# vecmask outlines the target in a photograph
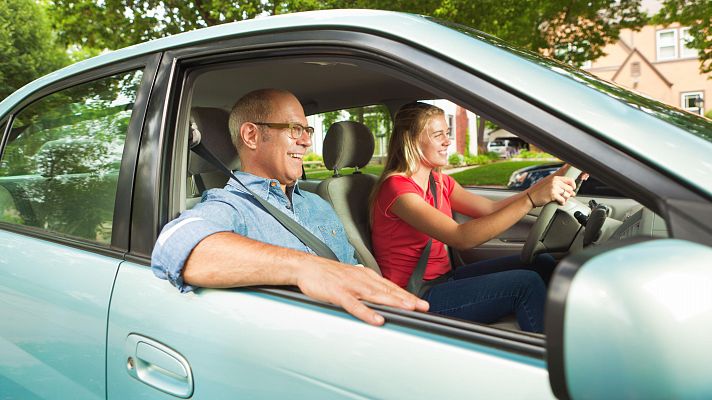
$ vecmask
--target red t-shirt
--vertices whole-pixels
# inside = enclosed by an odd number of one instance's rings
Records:
[[[420,232],[391,212],[390,208],[399,196],[406,193],[413,193],[423,198],[430,205],[434,204],[430,188],[424,192],[411,178],[400,175],[394,175],[385,180],[379,190],[374,205],[372,231],[372,244],[376,260],[384,277],[405,288],[430,237]],[[435,279],[450,270],[449,258],[444,244],[433,238],[428,262],[424,276],[425,280]],[[439,210],[448,216],[452,217],[451,205],[449,198],[455,186],[455,181],[448,175],[434,173],[436,184],[442,179],[443,188],[437,188]]]

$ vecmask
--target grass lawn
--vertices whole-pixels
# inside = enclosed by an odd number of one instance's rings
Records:
[[[474,185],[501,186],[506,186],[513,171],[528,166],[549,163],[551,161],[541,161],[534,160],[530,161],[506,161],[489,164],[455,173],[450,175],[463,186]]]
[[[506,186],[513,171],[528,166],[549,163],[552,161],[531,160],[533,161],[506,161],[489,164],[473,168],[452,174],[451,176],[463,186],[471,185]],[[324,168],[306,169],[307,179],[322,180],[332,176],[333,172]],[[375,175],[380,175],[383,170],[383,165],[368,165],[360,171]],[[341,174],[346,175],[353,173],[353,168],[343,168]]]

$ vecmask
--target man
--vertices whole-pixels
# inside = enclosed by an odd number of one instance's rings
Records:
[[[314,255],[298,238],[281,225],[232,179],[224,189],[215,189],[204,194],[201,203],[164,227],[152,254],[152,269],[159,278],[166,279],[184,292],[200,287],[224,288],[257,285],[296,285],[308,296],[340,306],[359,319],[376,326],[384,324],[383,317],[363,304],[362,300],[409,310],[427,311],[428,304],[367,268],[355,267],[354,251],[346,238],[343,227],[331,207],[317,195],[299,190],[297,182],[302,172],[302,158],[311,143],[312,128],[308,127],[303,108],[294,95],[283,90],[265,89],[248,93],[236,103],[230,115],[229,124],[232,140],[240,155],[243,170],[236,175],[243,184],[304,226],[327,244],[342,262],[334,261]]]

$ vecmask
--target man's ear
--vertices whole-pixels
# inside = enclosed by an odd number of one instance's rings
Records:
[[[240,137],[243,143],[243,145],[251,149],[256,149],[258,141],[258,127],[252,123],[246,122],[241,125],[240,130]]]

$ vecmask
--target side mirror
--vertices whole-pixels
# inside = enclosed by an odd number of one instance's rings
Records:
[[[555,272],[547,301],[545,327],[549,376],[553,392],[559,399],[650,398],[712,398],[712,379],[708,376],[712,362],[712,247],[675,239],[626,241],[592,247],[563,260]]]

